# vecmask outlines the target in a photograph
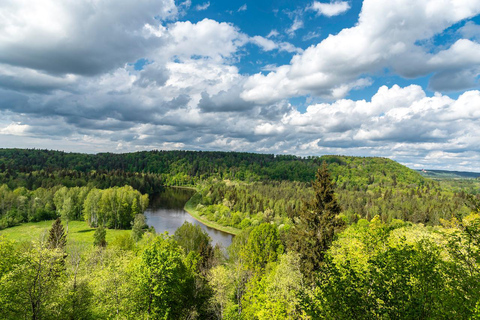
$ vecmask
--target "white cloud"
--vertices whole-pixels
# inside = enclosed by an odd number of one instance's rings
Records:
[[[295,36],[296,31],[304,27],[304,24],[302,18],[296,15],[292,24],[286,31],[290,38],[291,37]]]
[[[196,10],[199,11],[203,11],[207,9],[208,9],[209,5],[210,7],[210,2],[205,2],[207,3],[204,3],[200,5],[200,4],[195,7]]]
[[[460,71],[462,75],[471,75],[469,82],[456,82],[451,89],[458,89],[463,85],[474,82],[480,62],[478,57],[479,43],[465,39],[460,39],[449,48],[432,53],[418,45],[418,41],[428,39],[441,32],[450,26],[462,20],[480,14],[480,2],[447,0],[440,2],[433,0],[405,0],[385,1],[365,0],[357,25],[351,28],[344,29],[336,35],[331,35],[315,46],[308,47],[303,53],[294,56],[289,65],[279,67],[277,71],[266,75],[258,74],[251,76],[245,85],[245,92],[241,95],[244,99],[263,103],[298,95],[310,94],[331,98],[339,95],[334,94],[346,86],[353,88],[356,81],[363,78],[365,74],[372,74],[388,68],[405,77],[418,77],[433,73],[432,89],[437,90],[435,86],[438,83],[443,91],[446,82],[441,79],[435,81],[435,76],[441,78],[443,74],[453,74]]]
[[[292,53],[299,53],[303,51],[302,49],[296,47],[290,43],[286,42],[276,42],[270,39],[259,36],[255,36],[250,38],[250,41],[260,47],[265,51],[270,51],[275,50],[284,51]]]
[[[247,10],[247,5],[246,3],[244,4],[240,7],[239,8],[237,11],[238,12],[242,12]]]
[[[480,25],[476,24],[472,21],[468,21],[465,25],[458,30],[458,31],[462,37],[473,40],[477,40],[476,41],[480,40]]]
[[[275,29],[272,29],[268,35],[267,34],[267,38],[270,38],[279,36],[279,32]]]
[[[142,30],[146,24],[157,25],[159,21],[175,17],[178,12],[173,0],[143,0],[135,2],[123,0],[87,1],[60,1],[49,0],[39,1],[17,0],[0,1],[0,63],[15,65],[44,71],[54,74],[82,74],[91,75],[101,73],[123,65],[127,62],[133,62],[146,54],[152,48],[162,43],[161,38],[153,38],[147,39],[142,36]]]
[[[320,32],[313,31],[309,31],[307,34],[302,37],[303,42],[304,41],[307,41],[313,39],[321,37],[321,36]]]
[[[350,4],[346,1],[336,1],[328,3],[324,3],[316,1],[314,1],[311,7],[312,10],[316,11],[318,15],[324,15],[328,17],[336,16],[344,13],[350,9]]]
[[[242,78],[234,67],[218,65],[215,71],[207,61],[192,60],[181,63],[172,62],[166,66],[172,75],[163,86],[138,87],[134,84],[136,76],[120,69],[114,74],[81,83],[76,92],[56,92],[48,96],[40,95],[19,109],[0,113],[0,141],[3,146],[11,146],[6,137],[20,146],[32,146],[38,139],[60,139],[58,146],[70,144],[84,151],[88,141],[94,141],[98,151],[111,150],[121,143],[122,151],[142,150],[162,147],[196,149],[254,151],[308,155],[331,153],[339,154],[388,156],[407,164],[431,168],[442,165],[458,169],[470,166],[470,170],[479,169],[480,151],[479,109],[480,91],[468,91],[455,99],[439,94],[429,98],[421,87],[414,85],[402,88],[396,85],[389,88],[383,85],[369,101],[342,99],[332,103],[311,104],[303,114],[286,102],[261,107],[239,99]],[[456,155],[450,158],[434,160],[434,154]],[[43,140],[43,147],[54,147],[53,140],[50,146]]]
[[[251,38],[251,41],[260,47],[265,51],[270,51],[278,48],[277,44],[272,40],[259,36],[255,36]]]
[[[162,47],[158,50],[160,55],[167,51],[169,55],[177,57],[181,59],[188,59],[195,56],[206,57],[220,62],[226,59],[233,58],[237,52],[238,48],[242,46],[248,41],[248,37],[231,24],[223,22],[221,23],[209,19],[205,19],[194,24],[189,21],[177,22],[168,26],[168,33],[171,39],[166,49]]]
[[[12,123],[3,128],[0,127],[0,134],[11,135],[18,136],[22,136],[26,135],[27,130],[28,132],[29,127],[28,125],[17,123]]]

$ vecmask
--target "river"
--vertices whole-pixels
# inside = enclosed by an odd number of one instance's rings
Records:
[[[169,234],[173,235],[176,229],[182,225],[186,221],[199,226],[208,233],[212,240],[212,244],[214,247],[217,243],[226,248],[231,244],[233,236],[227,233],[211,228],[196,220],[183,209],[185,204],[195,192],[195,191],[189,189],[175,188],[166,188],[160,193],[150,196],[149,206],[145,212],[148,225],[154,227],[157,233],[162,233],[167,230]]]

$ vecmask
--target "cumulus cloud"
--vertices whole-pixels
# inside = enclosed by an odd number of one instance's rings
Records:
[[[120,75],[85,85],[81,90],[97,86],[97,91],[86,96],[84,92],[43,96],[25,101],[16,109],[4,109],[0,113],[3,119],[0,123],[0,141],[17,137],[25,140],[67,137],[73,145],[83,145],[89,140],[100,141],[107,151],[121,144],[121,150],[141,150],[155,147],[220,150],[255,151],[304,155],[332,153],[340,154],[389,156],[402,162],[430,167],[442,164],[456,166],[455,161],[464,162],[464,167],[477,168],[476,162],[480,157],[475,151],[480,147],[480,131],[477,124],[480,119],[480,91],[467,91],[455,99],[438,93],[429,97],[420,86],[413,85],[403,88],[396,85],[390,87],[382,86],[370,100],[357,100],[341,99],[331,103],[319,103],[308,106],[305,112],[301,112],[286,101],[262,106],[238,98],[242,89],[242,78],[218,80],[214,91],[206,82],[200,91],[182,81],[163,85],[170,88],[140,87],[135,84],[136,77],[125,72]],[[436,163],[434,154],[444,153],[449,156],[445,161]],[[212,72],[207,81],[214,81],[220,73]],[[217,72],[235,74],[235,70],[218,70]],[[165,96],[173,90],[177,92],[173,98]],[[201,69],[198,73],[205,73],[208,69]],[[185,75],[192,73],[190,69],[185,71]],[[179,65],[169,66],[170,71]],[[114,80],[123,77],[123,81]]]
[[[217,61],[221,61],[232,57],[237,52],[238,48],[242,46],[248,41],[248,37],[231,24],[222,22],[220,23],[209,19],[205,19],[194,24],[189,21],[176,22],[168,27],[168,35],[171,37],[172,41],[168,43],[166,50],[171,55],[181,59],[187,59],[196,56],[207,57]],[[166,49],[162,47],[160,49],[161,53]]]
[[[299,95],[310,94],[333,98],[339,87],[349,86],[353,88],[356,80],[364,78],[364,74],[372,74],[387,68],[404,77],[410,78],[423,76],[432,73],[441,79],[442,74],[462,73],[474,76],[479,65],[479,43],[466,39],[459,39],[450,47],[433,53],[417,44],[422,40],[429,39],[454,24],[464,19],[472,17],[480,13],[480,1],[462,1],[446,0],[441,2],[430,0],[405,0],[385,1],[365,0],[357,24],[351,28],[344,29],[336,35],[331,35],[319,43],[294,56],[289,65],[285,65],[266,75],[254,74],[245,85],[245,91],[241,96],[246,100],[257,101],[262,103]],[[444,89],[445,81],[435,79],[430,84],[433,90]],[[469,82],[456,82],[451,89],[455,90],[474,81],[471,77]],[[436,88],[437,83],[440,87]]]
[[[143,0],[135,2],[124,0],[109,0],[97,2],[87,1],[68,1],[60,2],[52,0],[39,1],[17,0],[8,0],[0,2],[0,63],[44,71],[51,74],[68,74],[93,75],[102,73],[142,57],[152,48],[162,44],[162,38],[147,38],[141,35],[146,24],[158,24],[158,22],[175,16],[177,11],[173,0]]]
[[[336,1],[328,3],[325,3],[314,1],[311,7],[312,10],[316,11],[318,15],[323,15],[329,17],[331,17],[339,15],[344,13],[350,9],[350,4],[346,1]]]

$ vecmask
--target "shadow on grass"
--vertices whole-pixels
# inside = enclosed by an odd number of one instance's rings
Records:
[[[82,230],[76,231],[76,233],[86,233],[95,231],[95,229],[86,229]]]

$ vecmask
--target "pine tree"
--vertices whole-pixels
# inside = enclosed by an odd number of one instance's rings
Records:
[[[59,249],[64,250],[66,245],[66,234],[65,232],[60,218],[57,218],[53,224],[49,232],[49,236],[47,241],[49,249]]]
[[[106,237],[106,232],[105,228],[101,225],[100,226],[96,228],[94,235],[94,246],[102,247],[106,247],[107,246]]]
[[[315,194],[311,202],[305,203],[301,211],[293,218],[295,225],[290,235],[291,239],[289,242],[290,250],[298,252],[301,257],[301,269],[307,280],[313,280],[314,273],[319,270],[324,260],[326,251],[329,249],[335,237],[335,233],[339,231],[345,224],[338,216],[341,211],[341,208],[336,200],[334,192],[334,186],[329,174],[326,163],[324,161],[322,167],[317,170],[316,179],[312,184]]]

